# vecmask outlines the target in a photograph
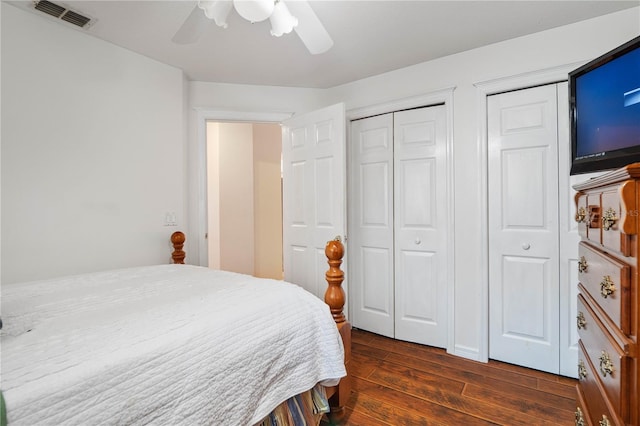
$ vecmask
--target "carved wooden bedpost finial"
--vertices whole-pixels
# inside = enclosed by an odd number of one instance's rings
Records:
[[[172,255],[172,259],[174,264],[184,264],[184,260],[186,255],[184,251],[182,250],[184,245],[185,240],[185,236],[183,232],[177,231],[171,235],[171,241],[173,245],[174,249]]]
[[[344,279],[344,273],[340,268],[344,252],[344,246],[338,237],[337,239],[327,242],[325,249],[325,254],[328,260],[329,268],[325,275],[329,285],[325,293],[324,301],[328,304],[333,317],[336,323],[342,323],[346,321],[343,311],[345,300],[345,293],[341,286]]]
[[[340,268],[344,254],[344,247],[339,237],[333,240],[328,242],[325,248],[325,254],[328,260],[329,268],[325,275],[328,283],[328,287],[326,291],[324,301],[330,307],[330,311],[336,324],[344,346],[344,358],[345,368],[349,371],[349,367],[351,355],[351,324],[347,321],[343,311],[346,299],[345,293],[341,285],[344,279],[344,273]],[[331,411],[329,415],[332,424],[343,424],[346,414],[345,407],[350,396],[351,386],[351,379],[348,374],[346,377],[342,378],[335,392],[330,398]]]

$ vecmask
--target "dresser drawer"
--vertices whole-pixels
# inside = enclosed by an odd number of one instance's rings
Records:
[[[576,389],[577,397],[577,401],[575,415],[575,426],[591,426],[589,407],[587,403],[581,386],[577,384]]]
[[[631,306],[630,286],[631,270],[629,265],[598,251],[582,241],[579,246],[579,280],[592,297],[615,324],[621,329],[624,334],[630,334]]]
[[[628,417],[628,408],[631,360],[606,331],[604,326],[583,296],[578,295],[578,312],[583,314],[585,326],[579,328],[579,334],[583,350],[593,367],[594,373],[599,379],[600,385],[604,388],[610,402],[616,412],[621,413],[624,417]]]
[[[627,213],[623,210],[618,189],[612,189],[601,194],[601,237],[602,245],[626,256],[630,256],[631,246],[631,236],[621,232],[621,224],[622,219]],[[629,228],[630,233],[636,234],[635,225],[635,217],[625,218],[630,224]]]
[[[581,341],[579,344],[580,349],[578,355],[579,376],[578,391],[580,405],[582,405],[581,411],[585,420],[585,425],[595,425],[604,424],[605,419],[612,425],[624,425],[624,422],[615,414],[615,410],[603,390],[596,374],[598,374],[591,363]],[[588,411],[586,407],[585,401],[588,401]]]

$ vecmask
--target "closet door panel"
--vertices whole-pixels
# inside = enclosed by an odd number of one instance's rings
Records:
[[[400,259],[399,269],[402,274],[403,287],[396,292],[401,299],[396,301],[399,306],[397,313],[402,321],[418,323],[418,329],[420,323],[435,323],[437,316],[437,300],[431,296],[439,290],[433,286],[437,281],[437,270],[436,253],[411,250],[402,250],[399,255]]]
[[[554,84],[495,95],[488,97],[488,183],[490,190],[488,196],[490,330],[489,349],[490,358],[557,374],[559,373],[559,261],[558,130],[557,89]]]
[[[394,338],[394,312],[393,292],[394,278],[393,249],[393,201],[392,194],[393,164],[393,114],[387,114],[352,122],[350,147],[349,212],[349,242],[350,258],[349,276],[353,326]]]
[[[445,150],[446,134],[443,106],[437,106],[398,112],[394,113],[394,167],[395,241],[395,298],[396,320],[395,328],[396,338],[441,347],[446,347],[446,314],[447,310],[446,253],[447,244],[445,231],[446,215],[446,186],[445,182],[446,160]]]

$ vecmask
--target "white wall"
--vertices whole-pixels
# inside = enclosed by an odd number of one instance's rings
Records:
[[[282,209],[281,162],[282,145],[281,140],[282,131],[280,125],[256,123],[252,125],[254,138],[254,202],[255,212],[254,216],[255,224],[255,276],[276,279],[282,279],[283,271]]]
[[[1,289],[2,277],[1,273],[2,269],[2,260],[1,249],[2,245],[0,242],[0,287]],[[0,94],[2,91],[2,76],[2,67],[1,54],[0,56]],[[0,104],[0,135],[2,134],[1,119],[2,114],[1,111],[1,101]],[[0,157],[0,189],[2,180],[1,177],[2,173],[1,160],[1,154]],[[2,223],[1,216],[2,207],[1,198],[1,193],[0,196],[0,224]],[[4,9],[0,6],[0,24],[2,20],[2,10]],[[0,47],[2,44],[2,33],[0,30]],[[0,225],[0,241],[2,240],[1,235],[2,237],[2,228]],[[0,148],[0,155],[2,150]],[[0,139],[1,142],[1,136]]]
[[[428,94],[443,88],[455,87],[453,109],[454,113],[455,217],[455,249],[454,345],[453,352],[479,359],[486,343],[486,302],[483,286],[487,282],[481,253],[487,249],[487,243],[482,234],[484,225],[480,211],[484,201],[480,186],[484,178],[481,168],[482,154],[479,135],[484,117],[478,114],[478,91],[474,84],[590,60],[640,34],[640,8],[633,8],[613,14],[469,51],[321,91],[280,88],[195,83],[191,85],[190,104],[195,107],[249,111],[281,111],[302,112],[339,102],[345,102],[347,110],[373,106],[405,98]],[[195,140],[195,135],[191,134],[191,145]],[[437,40],[425,40],[424,43],[433,43]]]
[[[185,181],[184,82],[181,70],[154,61],[2,2],[2,255],[2,282],[11,282],[112,268],[169,262],[171,250],[169,239],[171,233],[185,225]],[[164,226],[164,212],[176,212],[179,228]]]
[[[219,123],[219,159],[218,168],[220,179],[219,193],[220,205],[220,269],[252,275],[254,271],[255,246],[254,237],[254,186],[253,163],[253,130],[251,124],[243,123]]]

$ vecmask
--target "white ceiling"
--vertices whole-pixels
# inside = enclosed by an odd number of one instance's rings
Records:
[[[177,45],[170,40],[196,5],[196,1],[149,0],[145,1],[53,1],[97,19],[88,30],[78,30],[184,70],[190,80],[215,82],[322,88],[330,87],[474,48],[610,13],[640,5],[640,0],[628,1],[545,0],[525,1],[426,1],[389,0],[385,1],[343,0],[309,1],[312,7],[333,39],[335,45],[325,54],[311,55],[294,32],[279,38],[271,36],[269,21],[252,24],[232,12],[228,20],[229,27],[225,29],[216,26],[213,20],[197,44]],[[14,2],[23,7],[28,7],[29,2]]]

